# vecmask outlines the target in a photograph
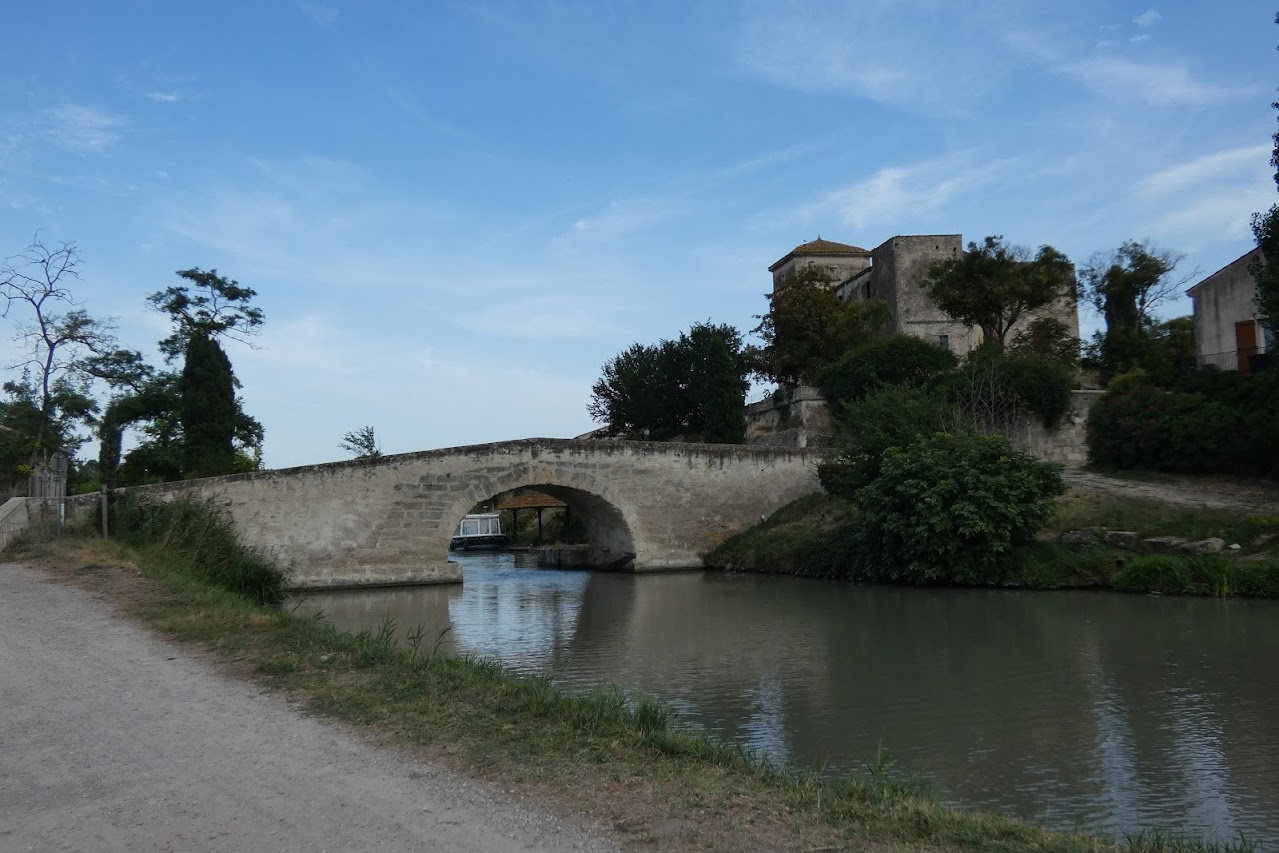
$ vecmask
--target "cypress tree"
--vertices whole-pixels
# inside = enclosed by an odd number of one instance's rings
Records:
[[[183,461],[186,477],[212,476],[233,472],[236,467],[236,456],[233,444],[238,408],[235,393],[235,379],[228,357],[215,339],[205,332],[191,334],[188,338],[180,381],[180,418],[183,430]]]

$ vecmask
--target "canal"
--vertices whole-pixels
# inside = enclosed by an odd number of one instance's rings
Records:
[[[1279,840],[1279,602],[1193,599],[1080,592],[1051,593],[875,587],[781,577],[703,573],[635,575],[535,570],[521,566],[523,554],[464,554],[464,585],[311,593],[302,600],[302,612],[324,611],[339,628],[376,630],[391,617],[401,633],[420,625],[442,653],[492,658],[518,672],[547,674],[569,689],[610,682],[660,698],[678,710],[685,724],[778,759],[837,773],[862,766],[884,748],[900,766],[920,771],[952,805],[992,807],[1063,828],[1079,826],[1115,834],[1153,827],[1219,838],[1247,835],[1272,845]]]

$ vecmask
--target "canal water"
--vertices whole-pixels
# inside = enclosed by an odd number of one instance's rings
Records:
[[[677,709],[686,724],[778,759],[835,773],[861,767],[883,749],[902,767],[920,771],[955,805],[992,807],[1060,827],[1119,833],[1154,827],[1218,838],[1250,836],[1272,848],[1279,843],[1279,602],[1118,595],[1112,593],[939,590],[866,586],[783,577],[705,573],[634,575],[539,570],[521,565],[522,554],[464,553],[464,584],[308,594],[301,611],[324,611],[340,628],[376,630],[390,617],[403,632],[421,625],[442,652],[492,658],[518,672],[547,674],[569,689],[610,682],[660,698]]]

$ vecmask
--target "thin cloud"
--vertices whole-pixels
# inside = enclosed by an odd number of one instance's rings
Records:
[[[319,2],[308,2],[308,0],[295,0],[298,10],[313,23],[320,26],[331,26],[337,19],[339,12],[338,8]]]
[[[176,91],[162,92],[158,91],[149,93],[147,97],[151,100],[157,103],[168,104],[176,103],[186,99],[185,95]]]
[[[1158,11],[1152,8],[1145,11],[1133,19],[1133,24],[1140,28],[1146,29],[1151,27],[1163,17]]]
[[[1186,66],[1149,64],[1121,58],[1098,58],[1083,62],[1059,67],[1058,71],[1103,94],[1125,99],[1134,99],[1157,105],[1200,105],[1247,97],[1257,92],[1257,86],[1228,86],[1197,80]]]
[[[122,117],[81,105],[66,104],[50,110],[47,115],[48,124],[45,134],[54,144],[70,150],[84,152],[101,152],[115,144],[120,138],[120,131],[128,122]]]
[[[956,158],[947,158],[905,166],[894,166],[882,168],[869,177],[828,193],[805,212],[805,218],[813,220],[835,215],[845,224],[856,228],[877,227],[905,227],[910,221],[918,221],[922,214],[932,214],[944,208],[957,197],[993,180],[1007,167],[1009,161],[999,161],[969,168],[958,168]]]
[[[1219,182],[1224,178],[1239,177],[1246,172],[1248,178],[1267,173],[1266,165],[1271,149],[1267,144],[1243,147],[1212,153],[1173,167],[1164,169],[1143,179],[1137,188],[1144,194],[1163,194],[1183,191],[1210,181]]]

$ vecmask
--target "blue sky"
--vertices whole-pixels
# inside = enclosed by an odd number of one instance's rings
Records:
[[[1247,0],[1168,3],[886,0],[847,2],[352,2],[348,0],[232,0],[216,3],[50,1],[5,6],[10,46],[0,61],[0,255],[18,253],[41,227],[46,240],[78,242],[85,265],[78,293],[92,312],[117,317],[122,344],[151,351],[167,330],[144,296],[177,282],[175,269],[211,267],[256,289],[267,317],[259,349],[229,348],[249,410],[266,425],[265,464],[276,467],[343,458],[336,442],[345,431],[374,424],[387,453],[529,436],[572,436],[593,427],[584,408],[602,363],[634,341],[655,342],[706,318],[751,329],[771,283],[766,267],[799,243],[820,236],[871,248],[895,234],[962,233],[966,241],[995,233],[1031,247],[1050,242],[1079,263],[1132,237],[1185,253],[1184,272],[1210,273],[1250,248],[1249,216],[1277,200],[1269,166],[1278,68],[1273,6]],[[1190,312],[1185,298],[1164,308],[1168,316]]]

